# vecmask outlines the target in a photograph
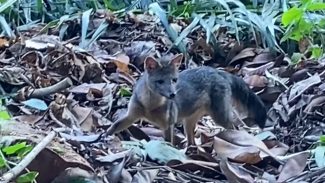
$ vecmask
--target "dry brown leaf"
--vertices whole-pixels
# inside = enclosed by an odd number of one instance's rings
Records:
[[[263,53],[257,55],[252,61],[251,64],[247,63],[249,65],[245,65],[248,66],[254,64],[252,63],[256,64],[260,64],[272,62],[276,59],[275,55],[273,54],[269,51],[266,51],[262,52]]]
[[[270,63],[267,63],[255,68],[256,67],[252,68],[248,67],[244,67],[241,69],[241,73],[244,75],[262,75],[266,72],[265,71],[273,67],[274,65],[274,63],[272,62],[268,62]]]
[[[252,76],[246,76],[243,78],[246,83],[250,86],[254,88],[263,88],[267,86],[268,81],[266,77],[264,76],[254,75],[250,75]]]
[[[214,145],[214,149],[218,155],[219,156],[223,159],[225,158],[229,158],[237,162],[242,163],[255,164],[261,161],[262,159],[259,154],[260,154],[260,150],[258,148],[251,145],[245,146],[237,145],[226,141],[218,137],[215,137],[213,147]]]
[[[284,165],[278,178],[277,182],[284,182],[288,179],[294,176],[298,175],[303,171],[307,164],[308,157],[310,156],[310,153],[306,151],[302,152],[301,152],[291,155],[290,156],[290,157]]]
[[[241,165],[233,163],[228,162],[228,160],[222,159],[220,162],[220,166],[221,170],[225,175],[227,178],[229,182],[234,183],[253,183],[254,181],[254,180],[251,175],[237,167],[241,166]]]
[[[92,84],[86,83],[84,83],[80,85],[74,87],[69,90],[70,92],[80,94],[78,93],[84,94],[86,94],[90,91],[88,90],[95,89],[101,91],[104,89],[107,84],[108,83],[90,83]]]
[[[288,101],[289,99],[289,103],[296,99],[297,98],[303,93],[311,87],[317,84],[321,83],[321,79],[319,75],[316,72],[316,74],[306,79],[301,81],[294,84],[290,90],[289,96]]]
[[[126,55],[124,54],[120,54],[116,56],[113,61],[117,67],[120,72],[129,73],[129,69],[128,66],[130,62],[130,58]]]
[[[0,48],[8,47],[9,45],[9,41],[5,38],[1,37],[3,38],[0,38]]]
[[[325,102],[325,96],[320,96],[313,98],[305,108],[304,111],[304,113],[311,113],[313,110],[313,108],[319,105],[323,105]]]
[[[115,161],[119,160],[123,158],[125,158],[125,156],[129,154],[131,150],[127,150],[125,151],[124,151],[116,153],[112,154],[114,153],[104,156],[100,156],[96,158],[96,160],[101,162],[108,163],[113,163]]]
[[[245,59],[247,59],[255,56],[256,55],[255,50],[255,48],[247,48],[245,49],[244,49],[232,59],[229,63],[229,65],[231,65],[238,61]]]
[[[93,116],[93,108],[82,107],[77,105],[75,105],[72,110],[71,112],[74,114],[78,121],[80,126],[83,131],[90,131],[94,130],[96,126],[98,126],[97,120],[98,119]]]
[[[187,171],[194,172],[200,171],[202,173],[206,174],[210,176],[215,176],[220,173],[219,172],[215,170],[219,167],[219,164],[202,161],[188,160],[184,161],[172,160],[170,161],[169,161],[167,165],[172,168],[175,169],[187,172]]]
[[[146,183],[153,182],[159,172],[159,169],[153,169],[149,170],[141,170],[137,172],[134,176],[132,180],[132,183],[139,183],[141,182]]]
[[[216,136],[228,142],[238,146],[249,147],[253,146],[259,149],[264,153],[265,153],[269,156],[273,157],[273,158],[277,159],[273,154],[261,140],[254,136],[250,134],[243,130],[226,130],[221,132]],[[260,155],[264,157],[266,155]]]

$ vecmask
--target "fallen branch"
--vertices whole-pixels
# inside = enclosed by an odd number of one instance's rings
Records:
[[[70,78],[66,78],[61,81],[53,85],[48,87],[35,89],[30,95],[29,98],[40,98],[45,96],[48,95],[52,94],[67,88],[73,85],[72,80]]]
[[[13,168],[4,174],[0,177],[0,183],[7,183],[20,174],[35,158],[54,138],[56,134],[56,132],[55,131],[51,131],[40,143],[35,146],[31,152],[26,155],[24,159]]]

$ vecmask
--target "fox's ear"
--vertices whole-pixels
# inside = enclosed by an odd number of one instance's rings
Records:
[[[169,64],[173,64],[176,68],[180,68],[179,67],[181,64],[183,57],[183,53],[179,54],[178,54],[172,58],[172,59],[169,63]]]
[[[154,57],[150,56],[146,57],[146,58],[144,62],[144,66],[145,70],[152,71],[158,68],[159,67],[159,63],[158,62]]]

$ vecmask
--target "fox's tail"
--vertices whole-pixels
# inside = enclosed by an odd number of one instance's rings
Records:
[[[242,79],[236,76],[232,75],[230,77],[232,94],[234,99],[240,102],[243,107],[247,108],[249,114],[254,115],[255,121],[257,125],[261,128],[264,128],[265,126],[267,115],[266,107],[265,106],[261,99],[254,93]]]

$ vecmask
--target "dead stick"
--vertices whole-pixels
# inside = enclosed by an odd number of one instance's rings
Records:
[[[20,174],[35,158],[54,138],[56,134],[56,132],[55,131],[51,131],[43,140],[34,147],[32,151],[25,156],[24,159],[13,168],[4,174],[0,177],[0,183],[7,183]]]
[[[29,97],[32,98],[41,98],[41,97],[49,95],[55,93],[59,91],[67,88],[73,85],[73,84],[70,78],[66,78],[61,81],[53,85],[48,87],[35,89],[30,95]]]

